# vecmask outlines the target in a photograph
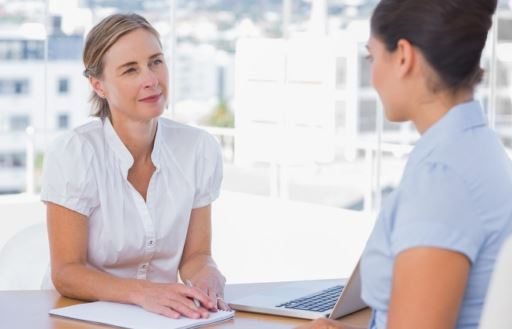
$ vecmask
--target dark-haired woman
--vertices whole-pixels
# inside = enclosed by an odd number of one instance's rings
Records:
[[[412,121],[422,136],[411,153],[399,186],[386,201],[366,247],[361,261],[362,297],[373,310],[369,329],[449,329],[477,329],[489,281],[497,254],[505,238],[512,233],[512,167],[499,139],[487,125],[485,116],[479,103],[473,100],[474,90],[482,75],[479,63],[496,6],[496,0],[381,0],[374,11],[371,21],[371,35],[368,44],[369,56],[372,63],[372,82],[382,101],[388,118],[395,122]],[[322,319],[308,324],[303,328],[347,328],[334,321]]]

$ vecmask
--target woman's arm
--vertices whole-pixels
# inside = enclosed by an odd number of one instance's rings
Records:
[[[191,213],[188,231],[185,245],[180,266],[180,275],[183,280],[189,280],[198,288],[207,294],[211,300],[219,309],[228,310],[229,308],[223,300],[224,292],[225,279],[218,269],[211,255],[211,204],[204,207],[193,209]]]
[[[422,247],[405,250],[397,256],[394,266],[392,288],[388,319],[388,329],[400,329],[404,328],[427,329],[435,328],[440,329],[451,329],[455,327],[466,286],[470,269],[470,261],[466,256],[458,252],[436,248]]]
[[[211,305],[207,295],[197,289],[186,287],[180,284],[158,284],[143,280],[120,278],[97,270],[87,266],[88,228],[87,218],[79,213],[52,203],[47,203],[47,219],[51,258],[52,280],[57,290],[64,296],[86,300],[101,300],[125,303],[137,304],[150,311],[170,317],[177,317],[181,314],[194,318],[201,316],[206,317],[208,312],[203,308],[197,308],[190,298],[195,298],[199,300],[205,305]]]
[[[460,253],[443,249],[425,247],[408,249],[397,256],[394,267],[392,289],[388,317],[387,329],[408,329],[412,328],[419,329],[451,329],[455,327],[468,278],[470,267],[470,262],[467,257]],[[336,328],[345,329],[350,329],[332,320],[320,319],[299,328],[302,329],[332,329]]]

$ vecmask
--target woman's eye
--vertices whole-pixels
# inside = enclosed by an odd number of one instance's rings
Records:
[[[136,69],[132,67],[130,68],[128,68],[128,69],[124,71],[124,75],[125,74],[131,73],[136,71]]]
[[[366,54],[368,55],[364,55],[366,56],[364,57],[367,61],[372,62],[373,61],[373,57],[369,54]]]
[[[158,65],[163,63],[163,60],[159,59],[155,59],[152,64],[154,65]]]

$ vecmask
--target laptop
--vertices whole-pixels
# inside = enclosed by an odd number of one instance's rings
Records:
[[[332,319],[336,319],[367,307],[365,303],[361,298],[361,282],[358,262],[349,279],[328,280],[314,281],[305,281],[289,283],[245,297],[233,300],[228,304],[235,310],[268,314],[308,319],[314,319],[324,317]]]

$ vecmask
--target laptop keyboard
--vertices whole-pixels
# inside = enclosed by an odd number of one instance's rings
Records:
[[[278,307],[282,307],[290,309],[304,310],[320,312],[323,312],[328,310],[334,308],[335,305],[343,289],[343,285],[337,285],[321,291],[317,293],[300,298],[292,300],[282,304],[275,306]]]

